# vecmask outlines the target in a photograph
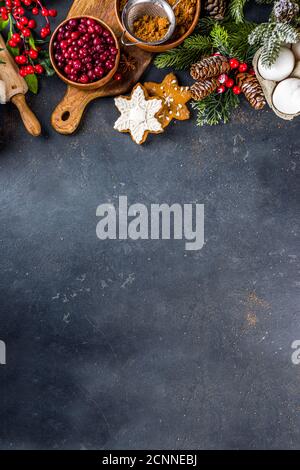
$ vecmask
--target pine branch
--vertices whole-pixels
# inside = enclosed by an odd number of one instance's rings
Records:
[[[156,57],[154,63],[156,67],[161,68],[172,67],[177,70],[183,70],[188,68],[189,66],[198,61],[201,56],[211,54],[212,50],[212,39],[208,36],[203,36],[199,34],[191,36],[187,38],[182,46],[176,48],[160,54]]]
[[[275,62],[278,57],[282,44],[287,43],[297,43],[300,39],[300,35],[296,28],[287,23],[282,23],[270,22],[268,23],[264,23],[256,27],[248,37],[249,44],[257,48],[262,47],[262,51],[261,55],[263,64],[269,67]]]
[[[192,107],[197,110],[198,114],[197,121],[197,125],[202,126],[206,124],[211,125],[216,125],[222,122],[226,123],[229,121],[231,113],[234,109],[238,107],[239,103],[239,97],[233,94],[232,90],[228,90],[226,93],[218,95],[219,94],[214,94],[210,95],[203,100],[194,102]]]
[[[171,67],[177,70],[183,70],[188,68],[189,66],[197,61],[201,55],[198,49],[192,48],[186,48],[182,46],[179,47],[160,54],[155,57],[154,63],[157,68],[164,68]]]
[[[219,24],[215,24],[210,34],[212,42],[213,48],[217,51],[226,56],[230,56],[231,52],[228,33],[224,27]]]
[[[243,23],[245,19],[244,12],[244,7],[247,1],[248,0],[231,0],[229,4],[229,11],[230,15],[235,22],[238,23]]]

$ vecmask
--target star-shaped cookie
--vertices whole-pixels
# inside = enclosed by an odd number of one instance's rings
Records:
[[[122,96],[115,98],[115,104],[121,114],[114,126],[115,129],[121,132],[129,132],[134,142],[141,144],[145,142],[149,133],[160,133],[164,131],[161,123],[155,116],[163,109],[163,102],[161,99],[153,98],[148,98],[148,93],[141,84],[137,84],[133,89],[130,97]]]
[[[188,88],[180,86],[176,77],[172,72],[163,79],[162,83],[146,82],[144,85],[150,96],[156,96],[162,98],[165,104],[162,112],[157,115],[164,128],[168,126],[172,119],[183,120],[189,119],[190,113],[186,105],[186,104],[191,98],[191,94]]]

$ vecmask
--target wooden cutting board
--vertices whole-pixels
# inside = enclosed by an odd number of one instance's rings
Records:
[[[151,62],[152,54],[144,51],[134,46],[121,49],[127,54],[133,56],[136,62],[134,70],[127,73],[121,83],[113,80],[103,87],[95,90],[85,91],[80,90],[76,87],[68,86],[67,91],[64,97],[53,112],[51,120],[52,125],[57,132],[64,134],[71,134],[76,130],[80,123],[84,111],[89,102],[97,98],[109,96],[114,96],[127,93],[139,79],[145,70]],[[114,10],[115,0],[75,0],[69,12],[68,17],[91,15],[104,21],[113,29],[117,36],[121,36],[121,31]]]

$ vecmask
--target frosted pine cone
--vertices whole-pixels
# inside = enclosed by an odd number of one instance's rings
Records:
[[[190,88],[190,90],[192,95],[192,99],[199,101],[199,100],[203,100],[204,98],[208,96],[215,91],[219,84],[219,83],[216,78],[210,78],[194,83]]]
[[[261,86],[258,81],[256,77],[250,74],[246,73],[239,73],[236,78],[238,85],[241,89],[245,96],[247,100],[254,109],[259,110],[265,106],[266,102]]]
[[[277,0],[274,5],[273,10],[273,14],[275,21],[283,23],[289,23],[298,15],[299,11],[299,6],[297,2],[292,0]]]
[[[212,77],[216,77],[223,73],[227,73],[230,69],[230,65],[227,58],[221,55],[214,56],[208,57],[201,60],[197,63],[192,65],[191,68],[190,73],[193,79],[197,80],[206,79]]]
[[[220,20],[224,18],[226,11],[227,4],[227,0],[205,0],[204,3],[204,10],[206,14],[218,20]]]

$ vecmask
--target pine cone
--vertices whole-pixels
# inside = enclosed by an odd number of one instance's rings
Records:
[[[256,77],[250,74],[246,73],[239,73],[236,77],[238,86],[240,87],[245,96],[247,100],[254,109],[259,110],[264,107],[266,103],[262,88],[258,81]]]
[[[193,79],[197,80],[204,79],[212,77],[216,77],[223,73],[227,73],[230,69],[230,65],[226,57],[220,55],[216,55],[218,56],[213,56],[205,58],[201,60],[197,63],[192,65],[191,68],[190,73]]]
[[[192,99],[197,100],[202,100],[209,95],[215,91],[215,90],[219,85],[219,83],[216,78],[209,78],[195,83],[190,87],[190,91],[192,96]]]
[[[298,15],[299,11],[299,6],[297,2],[293,0],[277,0],[274,5],[273,10],[273,16],[275,21],[283,23],[289,23]]]
[[[207,15],[212,17],[218,20],[223,20],[226,12],[227,3],[227,0],[204,0],[204,10]]]

